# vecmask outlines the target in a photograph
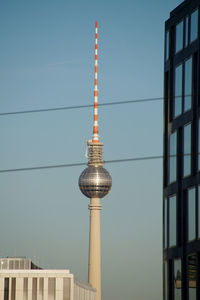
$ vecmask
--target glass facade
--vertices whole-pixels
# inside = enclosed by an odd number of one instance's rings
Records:
[[[198,238],[200,238],[200,186],[198,186],[198,196],[197,200],[198,214]]]
[[[191,174],[191,123],[185,125],[183,129],[183,140],[184,138],[183,145],[183,176],[187,176]]]
[[[191,15],[191,19],[190,34],[190,42],[192,42],[197,39],[198,35],[198,10],[195,10]]]
[[[187,47],[189,43],[189,34],[188,36],[189,30],[188,31],[189,26],[189,18],[190,17],[186,16],[185,21],[185,47]]]
[[[165,59],[168,60],[169,58],[169,31],[167,31],[166,34],[165,49]]]
[[[183,67],[181,63],[180,65],[175,68],[175,91],[174,96],[175,94],[174,105],[174,117],[175,117],[179,116],[182,112],[182,81]]]
[[[189,297],[187,298],[190,300],[197,300],[197,295],[196,297],[197,289],[197,255],[195,254],[193,254],[188,256],[187,265],[187,270],[188,294]]]
[[[200,170],[200,118],[198,121],[198,170]]]
[[[181,259],[175,259],[174,262],[174,300],[181,300],[182,292],[181,293],[182,283],[182,274]]]
[[[164,210],[164,248],[167,248],[167,210],[168,212],[167,205],[167,199],[165,199]]]
[[[169,183],[176,181],[177,175],[177,142],[177,132],[175,132],[171,134],[169,138]]]
[[[176,25],[176,46],[175,50],[176,48],[176,53],[183,49],[183,19],[181,22]]]
[[[196,237],[196,197],[195,188],[192,188],[188,190],[188,240],[190,241],[195,239]]]
[[[163,300],[200,300],[200,183],[200,99],[199,95],[200,85],[200,70],[199,66],[200,52],[200,34],[199,13],[200,2],[196,0],[184,1],[170,13],[170,17],[165,24],[165,49],[164,72],[164,136],[163,185],[163,265]]]
[[[176,207],[177,205],[176,200],[176,196],[174,195],[170,197],[169,198],[169,246],[175,246],[176,244]]]
[[[168,300],[168,269],[167,265],[168,266],[167,262],[164,262],[164,300]]]
[[[184,111],[190,110],[191,109],[192,99],[192,57],[190,57],[185,63],[185,69],[184,86]]]

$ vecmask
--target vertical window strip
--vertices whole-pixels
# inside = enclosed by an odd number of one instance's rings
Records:
[[[177,24],[176,27],[176,44],[175,42],[176,49],[175,47],[176,53],[182,50],[183,48],[183,20]]]
[[[184,177],[190,175],[191,173],[191,123],[190,123],[186,125],[185,125],[183,129],[183,163],[183,175]]]
[[[165,60],[168,60],[169,58],[169,29],[166,33],[165,42]]]
[[[177,178],[177,131],[176,131],[170,135],[169,140],[169,183],[175,182]]]
[[[177,221],[177,202],[176,195],[172,195],[174,196],[169,197],[169,245],[170,247],[175,246],[176,246],[177,240],[177,225],[176,227]]]
[[[168,216],[167,212],[168,210],[167,199],[165,199],[164,202],[165,203],[164,206],[164,248],[167,248],[167,231],[168,233],[167,228],[167,222],[168,224],[167,219],[167,214]]]
[[[198,187],[198,197],[197,202],[198,200],[198,207],[197,205],[198,209],[198,238],[200,238],[200,184]]]
[[[188,198],[187,196],[188,202],[188,240],[191,241],[195,239],[196,237],[196,190],[194,186],[193,188],[189,189],[188,190]]]
[[[190,41],[191,43],[197,39],[198,35],[198,9],[196,10],[191,14],[190,23]]]
[[[182,294],[182,272],[181,259],[175,259],[174,262],[174,300],[181,300]]]
[[[184,112],[189,110],[191,109],[192,101],[192,76],[193,72],[192,67],[192,57],[189,58],[189,59],[185,61],[185,66],[184,83]]]
[[[176,65],[175,72],[175,76],[174,93],[175,98],[174,101],[174,117],[176,118],[178,116],[182,114],[182,88],[183,82],[182,78],[183,72],[183,65],[181,64],[177,66]]]
[[[164,300],[168,300],[168,263],[166,262],[164,262]]]
[[[186,16],[185,21],[185,47],[187,47],[189,43],[189,18],[190,17]]]

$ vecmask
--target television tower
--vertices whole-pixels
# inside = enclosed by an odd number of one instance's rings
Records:
[[[88,166],[81,174],[79,178],[79,186],[81,191],[86,197],[90,198],[90,203],[88,207],[90,211],[90,225],[89,248],[88,282],[97,290],[97,300],[101,300],[101,260],[100,217],[100,212],[102,208],[101,204],[100,199],[107,195],[111,188],[112,184],[112,179],[110,175],[107,170],[103,166],[104,164],[103,159],[103,153],[102,148],[104,144],[101,142],[99,142],[98,125],[98,91],[97,84],[98,76],[97,78],[98,64],[98,46],[97,42],[98,36],[98,25],[96,21],[95,26],[95,77],[94,100],[94,114],[93,133],[92,140],[87,140],[87,150]]]

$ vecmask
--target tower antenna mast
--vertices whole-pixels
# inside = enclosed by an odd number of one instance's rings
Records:
[[[96,20],[95,25],[95,74],[94,91],[94,118],[93,131],[93,135],[92,142],[94,143],[99,142],[98,125],[98,24]]]

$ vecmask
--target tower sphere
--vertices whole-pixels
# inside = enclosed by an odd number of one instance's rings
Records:
[[[86,197],[91,198],[102,198],[107,195],[111,188],[112,184],[112,179],[109,173],[106,169],[101,166],[89,166],[82,172],[79,178],[79,187],[81,191]]]

